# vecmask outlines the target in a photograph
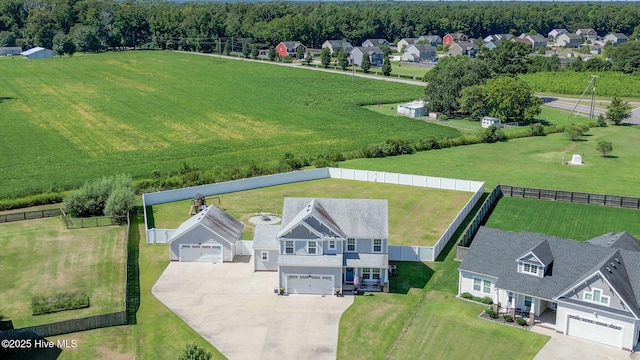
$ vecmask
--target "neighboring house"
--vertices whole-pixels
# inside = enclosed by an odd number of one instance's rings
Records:
[[[418,43],[427,43],[435,47],[443,44],[443,38],[438,35],[423,35],[418,38]]]
[[[276,47],[277,56],[284,57],[289,56],[294,58],[297,54],[297,48],[302,47],[303,52],[306,52],[306,48],[301,42],[297,41],[286,41],[284,42],[280,42]]]
[[[351,63],[357,66],[360,66],[365,55],[368,56],[372,67],[382,66],[384,57],[383,51],[379,47],[376,46],[372,47],[354,47],[351,52],[350,57]]]
[[[390,43],[385,39],[368,39],[363,42],[362,47],[373,47],[386,46],[390,46]]]
[[[486,37],[482,40],[486,43],[494,41],[506,41],[512,39],[514,36],[511,34],[494,34]]]
[[[382,286],[388,292],[388,204],[386,200],[303,198],[285,198],[282,217],[282,226],[276,236],[279,246],[278,262],[279,286],[289,294],[311,294],[330,295],[336,292],[354,288],[354,283],[379,291]]]
[[[463,55],[475,58],[478,51],[478,47],[476,44],[468,42],[460,42],[458,43],[454,43],[450,46],[447,55],[452,56]]]
[[[554,41],[557,40],[558,36],[569,33],[568,30],[562,28],[560,29],[555,29],[551,30],[548,34],[548,38],[554,40]]]
[[[348,55],[351,51],[353,47],[348,41],[342,40],[327,40],[322,44],[322,48],[328,48],[331,53],[332,54],[336,54],[341,48]]]
[[[482,227],[478,231],[459,268],[459,294],[468,292],[476,296],[488,296],[504,310],[512,314],[522,314],[532,320],[544,313],[545,323],[557,332],[632,351],[637,344],[640,330],[640,242],[627,233],[611,233],[583,242],[525,232],[518,233]]]
[[[412,44],[407,47],[404,51],[402,57],[402,61],[419,63],[424,62],[428,62],[436,60],[436,49],[432,46],[428,44]]]
[[[501,45],[502,41],[500,40],[490,40],[492,41],[485,42],[484,47],[485,47],[490,50],[492,50]]]
[[[427,115],[426,111],[424,107],[424,102],[420,100],[421,101],[414,101],[409,103],[399,104],[397,107],[397,114],[398,114],[410,117],[421,117]]]
[[[498,118],[486,116],[481,119],[481,124],[482,128],[488,128],[492,125],[499,127],[501,126],[501,120]]]
[[[547,45],[547,38],[539,34],[532,34],[530,35],[528,34],[524,36],[524,38],[530,41],[532,45],[531,45],[533,49],[542,48],[546,47]]]
[[[47,49],[40,47],[35,47],[25,51],[21,51],[20,55],[27,59],[44,58],[53,58],[53,52],[51,49]]]
[[[236,253],[236,243],[241,240],[242,232],[244,225],[227,213],[215,206],[209,206],[181,224],[168,241],[170,249],[170,260],[184,262],[209,262],[216,263],[226,261],[233,261]]]
[[[571,33],[565,33],[557,36],[555,40],[556,47],[557,46],[568,48],[579,48],[583,42],[583,38],[577,34]]]
[[[598,39],[598,35],[596,31],[594,29],[588,28],[584,28],[586,29],[578,29],[575,33],[583,38],[583,40],[595,41]]]
[[[627,42],[628,39],[627,36],[621,33],[608,33],[604,38],[604,43],[608,42],[607,41],[611,42],[613,46],[616,46],[623,43]]]
[[[23,51],[21,47],[0,47],[0,56],[5,56],[20,55],[22,51]]]
[[[602,47],[600,46],[592,46],[594,45],[590,46],[590,54],[596,55],[601,54],[602,50]],[[585,60],[586,62],[586,59]]]
[[[532,45],[531,41],[525,38],[515,37],[510,41],[516,42],[520,42],[525,44],[530,47],[532,47]]]
[[[399,41],[398,40],[397,47],[398,51],[402,52],[410,45],[416,44],[418,42],[418,38],[404,38]]]
[[[451,45],[455,43],[466,42],[470,41],[469,40],[468,36],[465,35],[461,33],[448,33],[450,34],[446,34],[443,38],[442,44],[445,45]]]

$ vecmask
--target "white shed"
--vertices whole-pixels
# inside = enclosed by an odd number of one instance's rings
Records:
[[[41,58],[53,58],[53,52],[51,49],[47,49],[40,47],[35,47],[28,50],[24,51],[19,54],[28,59]]]
[[[423,101],[413,101],[413,102],[402,104],[397,105],[397,112],[398,114],[410,117],[421,117],[427,115],[425,110]]]
[[[501,126],[501,121],[499,118],[484,116],[481,120],[481,124],[482,128],[488,128],[492,125],[499,127]]]
[[[170,248],[170,260],[185,262],[209,262],[216,263],[226,261],[233,261],[236,253],[236,243],[241,240],[243,224],[216,206],[210,206],[182,223],[168,241]]]

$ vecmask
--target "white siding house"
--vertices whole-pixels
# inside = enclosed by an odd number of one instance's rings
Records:
[[[397,107],[397,114],[398,114],[410,117],[422,117],[427,115],[425,110],[423,101],[416,101],[408,103],[400,104]]]
[[[53,58],[53,51],[49,49],[41,48],[43,47],[35,47],[28,50],[24,51],[19,54],[28,59],[43,58]]]
[[[492,125],[499,127],[501,126],[501,121],[499,118],[484,116],[481,120],[481,124],[482,128],[488,128]]]

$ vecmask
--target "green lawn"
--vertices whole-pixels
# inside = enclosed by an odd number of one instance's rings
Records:
[[[405,119],[393,119],[364,110],[359,104],[386,103],[415,99],[423,93],[422,87],[358,78],[354,81],[346,76],[259,63],[167,52],[133,51],[90,54],[34,61],[0,59],[0,73],[5,74],[0,85],[3,142],[0,163],[3,173],[0,183],[0,198],[20,196],[36,192],[77,187],[87,180],[118,172],[128,173],[137,179],[177,172],[184,164],[203,169],[223,168],[230,165],[277,164],[287,151],[303,159],[327,153],[351,151],[392,138],[416,140],[430,135],[456,137],[457,130]]]
[[[637,144],[640,137],[640,127],[618,126],[610,126],[605,128],[592,128],[582,141],[570,142],[563,134],[517,139],[495,144],[482,144],[428,151],[406,156],[375,159],[357,159],[341,163],[340,167],[418,174],[485,181],[487,190],[498,184],[512,185],[640,197],[640,188],[634,185],[640,177],[640,154],[637,150]],[[611,141],[613,145],[613,157],[601,158],[595,146],[599,140]],[[563,155],[568,162],[573,154],[582,154],[585,166],[574,166],[562,165]]]
[[[391,245],[411,245],[430,246],[436,242],[473,194],[469,192],[465,192],[348,180],[329,179],[318,180],[270,187],[241,192],[220,195],[220,204],[217,199],[209,198],[208,204],[220,205],[230,214],[244,223],[243,239],[253,239],[253,225],[247,220],[260,212],[281,214],[284,197],[318,197],[387,199],[389,204],[389,240]],[[189,218],[190,200],[152,206],[153,225],[157,228],[176,228],[184,221]]]
[[[124,227],[118,226],[68,230],[61,218],[56,217],[0,224],[0,248],[2,248],[2,261],[0,265],[0,313],[12,321],[17,328],[124,310],[124,275],[125,244]],[[31,315],[31,298],[35,295],[52,295],[59,292],[72,292],[74,291],[85,292],[90,298],[90,307],[88,308],[35,316]]]
[[[627,231],[636,237],[640,239],[640,211],[638,210],[591,205],[518,198],[504,197],[499,200],[485,226],[512,231],[527,231],[578,240],[587,240],[605,233]]]

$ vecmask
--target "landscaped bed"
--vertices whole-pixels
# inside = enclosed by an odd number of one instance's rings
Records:
[[[344,198],[387,199],[389,204],[389,245],[405,245],[428,246],[434,245],[458,213],[474,193],[359,181],[332,179],[323,179],[220,195],[218,199],[209,196],[208,204],[219,206],[246,225],[242,238],[253,239],[253,229],[249,218],[261,213],[281,214],[284,197],[319,197]],[[172,203],[156,205],[152,206],[153,228],[176,228],[189,217],[191,199]]]

